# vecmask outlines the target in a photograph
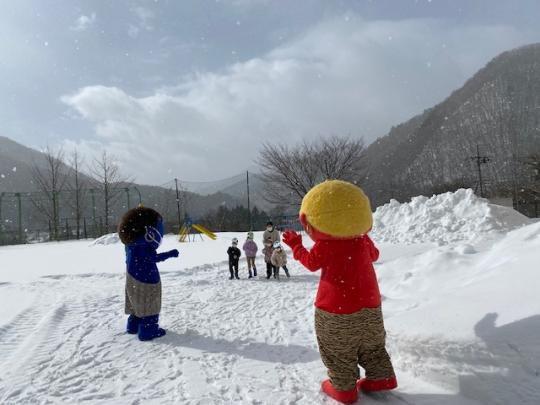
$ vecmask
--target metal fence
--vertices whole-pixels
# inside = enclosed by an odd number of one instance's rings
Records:
[[[79,209],[80,215],[77,221],[77,210],[73,203],[73,192],[65,190],[57,193],[56,198],[56,224],[53,223],[52,217],[39,208],[40,204],[49,204],[46,193],[34,192],[0,192],[0,245],[43,242],[54,240],[66,240],[88,238],[95,238],[107,233],[114,231],[116,222],[121,214],[128,208],[140,201],[140,194],[137,190],[138,200],[132,196],[134,188],[123,187],[115,190],[117,196],[111,203],[108,220],[106,222],[103,212],[102,193],[97,189],[85,189],[82,194]]]

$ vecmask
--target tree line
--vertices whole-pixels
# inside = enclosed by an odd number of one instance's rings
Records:
[[[60,223],[59,194],[66,191],[70,193],[72,197],[66,201],[72,211],[75,222],[75,233],[78,240],[81,236],[81,230],[83,214],[86,208],[87,200],[86,195],[92,190],[97,190],[102,200],[100,205],[103,211],[101,216],[104,222],[103,226],[106,230],[110,230],[111,206],[119,197],[122,191],[121,185],[129,185],[131,180],[121,174],[117,163],[106,151],[86,165],[76,149],[67,158],[63,149],[53,150],[48,146],[43,153],[44,157],[44,164],[39,165],[35,163],[32,168],[32,176],[35,184],[41,194],[40,198],[31,197],[31,202],[40,214],[50,225],[51,234],[50,239],[59,240],[61,235],[59,231]],[[88,169],[89,176],[82,172],[83,166]],[[96,206],[90,207],[95,210]]]
[[[295,214],[304,195],[316,184],[326,179],[343,179],[363,186],[369,183],[370,174],[366,162],[366,149],[362,138],[332,136],[309,141],[303,141],[293,146],[276,143],[264,143],[257,160],[263,182],[262,196],[273,208],[269,213],[256,208],[248,209],[241,205],[233,207],[217,204],[197,218],[198,222],[215,231],[240,231],[252,229],[262,229],[268,219]],[[29,193],[32,204],[42,219],[49,224],[50,233],[49,239],[58,240],[66,233],[67,223],[62,231],[59,196],[68,194],[69,198],[62,198],[62,204],[67,204],[74,222],[73,230],[76,238],[81,238],[85,213],[92,209],[94,220],[98,215],[100,219],[100,234],[114,230],[115,221],[111,213],[121,196],[123,191],[127,191],[127,203],[123,205],[124,209],[130,207],[129,187],[134,187],[132,179],[122,174],[114,158],[105,151],[87,165],[76,150],[67,156],[62,149],[54,150],[48,147],[44,152],[44,164],[35,164],[32,170],[33,180],[40,193]],[[515,175],[513,181],[491,185],[492,193],[496,195],[512,194],[517,199],[540,202],[540,153],[531,153],[517,162],[513,162]],[[462,187],[474,187],[474,171],[470,170],[450,183],[437,185],[428,190],[415,189],[414,180],[407,184],[392,183],[392,179],[386,180],[390,196],[399,200],[410,198],[410,193],[425,194],[453,191]],[[164,211],[169,221],[168,230],[174,229],[170,224],[178,222],[181,213],[176,214],[176,205],[169,201],[172,197],[165,192],[162,203],[155,203],[156,208]],[[193,195],[181,188],[179,194],[184,209]],[[91,207],[89,207],[89,192],[91,195]]]

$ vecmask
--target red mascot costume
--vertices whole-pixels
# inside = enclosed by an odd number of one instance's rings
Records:
[[[328,370],[329,379],[322,382],[322,390],[337,401],[347,404],[357,402],[359,391],[382,391],[398,387],[392,364],[385,347],[386,334],[381,309],[381,298],[372,262],[378,259],[379,252],[367,234],[372,225],[372,214],[369,201],[361,189],[353,184],[344,181],[332,180],[323,182],[310,190],[303,199],[300,211],[300,220],[307,233],[315,243],[310,252],[303,246],[301,236],[293,231],[284,232],[283,241],[293,249],[294,259],[299,261],[310,271],[322,270],[315,305],[315,327],[321,358]],[[365,370],[366,376],[359,381],[359,365]]]

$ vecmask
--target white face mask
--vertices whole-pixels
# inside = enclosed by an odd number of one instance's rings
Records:
[[[266,230],[270,232],[273,231],[273,227],[269,226],[265,229],[268,229]]]

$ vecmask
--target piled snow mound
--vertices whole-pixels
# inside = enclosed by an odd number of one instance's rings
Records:
[[[411,243],[434,242],[441,244],[446,244],[459,241],[472,241],[493,233],[504,233],[521,226],[535,222],[511,208],[491,204],[486,200],[475,195],[472,189],[461,189],[457,191],[436,195],[430,198],[423,196],[415,197],[408,203],[403,203],[393,200],[383,206],[378,207],[374,215],[373,237],[380,242],[401,243]]]
[[[110,233],[112,234],[107,234],[102,236],[98,238],[92,242],[91,246],[100,245],[109,245],[119,243],[120,241],[119,237],[117,233]]]

